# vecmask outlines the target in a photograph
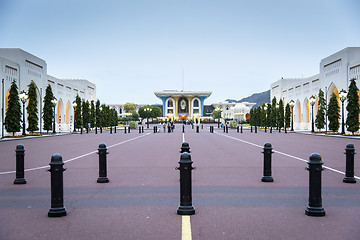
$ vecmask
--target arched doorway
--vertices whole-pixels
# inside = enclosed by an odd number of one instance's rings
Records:
[[[187,98],[183,97],[181,97],[178,101],[178,115],[180,120],[187,120],[189,117],[189,103]]]

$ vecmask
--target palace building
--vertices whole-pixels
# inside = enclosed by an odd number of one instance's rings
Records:
[[[163,117],[171,119],[181,120],[200,119],[201,117],[205,117],[204,108],[204,103],[205,99],[209,97],[213,93],[209,91],[187,91],[167,90],[162,91],[158,91],[153,93],[162,100],[162,107]]]
[[[315,119],[318,108],[318,94],[320,89],[324,92],[327,104],[329,103],[330,98],[333,93],[336,95],[340,108],[341,106],[339,97],[339,93],[342,89],[348,92],[349,83],[351,79],[356,79],[356,83],[359,89],[360,83],[360,47],[348,47],[329,56],[321,60],[319,66],[319,73],[313,76],[306,78],[283,78],[271,84],[271,98],[276,97],[277,101],[282,98],[285,104],[286,104],[293,100],[294,105],[293,110],[293,126],[294,130],[310,130],[312,119]],[[313,108],[314,112],[312,116],[312,107],[310,104],[309,100],[312,95],[316,98]],[[346,109],[347,101],[344,101],[344,109]],[[344,111],[344,116],[346,120],[347,111]]]
[[[0,119],[1,135],[3,136],[8,134],[4,126],[4,122],[6,114],[6,110],[8,105],[8,97],[11,84],[14,80],[16,82],[19,94],[22,91],[28,92],[28,86],[33,80],[37,87],[38,119],[39,119],[38,126],[43,132],[42,110],[46,87],[50,85],[53,93],[57,101],[55,108],[56,132],[61,131],[72,131],[74,127],[74,116],[73,105],[76,95],[85,100],[96,100],[96,85],[84,79],[59,79],[47,74],[47,65],[46,61],[27,52],[18,48],[0,48],[0,68],[1,90],[1,97],[0,102],[1,110],[1,121]],[[29,121],[25,120],[26,129]],[[25,105],[25,117],[27,115]]]

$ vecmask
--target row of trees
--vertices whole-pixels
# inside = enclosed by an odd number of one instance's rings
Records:
[[[250,125],[256,126],[271,127],[288,128],[290,127],[291,115],[290,105],[287,103],[284,110],[284,104],[282,99],[280,99],[279,103],[276,102],[276,97],[274,97],[271,104],[269,103],[267,104],[263,103],[263,105],[258,107],[259,108],[254,108],[250,110]]]
[[[256,108],[250,110],[250,125],[268,127],[288,128],[290,127],[292,111],[292,106],[288,103],[284,106],[283,100],[280,98],[278,105],[275,97],[274,97],[271,104],[264,104],[260,107]],[[325,128],[326,120],[327,118],[329,122],[329,129],[334,132],[338,131],[340,124],[340,108],[337,96],[333,93],[330,98],[329,103],[327,106],[323,91],[319,88],[318,99],[318,110],[314,122],[316,127],[320,130]],[[359,90],[356,85],[355,79],[351,79],[346,100],[347,100],[347,108],[346,106],[347,113],[346,124],[347,130],[353,133],[353,134],[359,130],[359,113],[360,113],[358,92]]]
[[[75,101],[75,125],[77,128],[100,127],[114,126],[118,124],[118,118],[116,110],[110,108],[104,104],[101,105],[99,100],[90,102],[83,100],[77,95]],[[5,128],[7,132],[12,132],[14,134],[20,131],[23,121],[21,117],[22,113],[18,89],[15,81],[13,81],[10,88],[8,99],[8,106],[6,111],[5,124]],[[39,130],[38,121],[39,123],[38,112],[38,104],[36,88],[36,85],[32,80],[28,87],[27,99],[22,99],[27,102],[27,108],[26,106],[28,124],[27,131],[32,133]],[[54,109],[55,105],[53,101],[55,97],[49,84],[45,91],[43,111],[42,116],[44,125],[43,129],[48,131],[53,129],[54,119]]]
[[[75,128],[87,128],[101,127],[118,126],[118,117],[116,109],[110,109],[109,106],[100,103],[100,99],[95,102],[93,99],[91,102],[83,100],[77,95],[75,99]]]

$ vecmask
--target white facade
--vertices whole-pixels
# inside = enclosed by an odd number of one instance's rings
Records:
[[[349,80],[355,78],[357,86],[360,87],[360,47],[348,47],[321,60],[320,65],[320,73],[311,77],[305,78],[281,79],[271,84],[271,99],[275,96],[278,102],[281,97],[285,104],[289,103],[292,99],[295,103],[293,110],[294,130],[311,130],[312,113],[310,104],[309,103],[309,99],[313,94],[316,98],[316,102],[314,106],[314,120],[318,107],[318,93],[320,88],[324,93],[328,103],[332,93],[335,93],[339,102],[339,92],[343,89],[348,92]],[[346,100],[344,103],[344,108],[346,108]],[[346,120],[346,110],[344,110],[345,118]]]
[[[232,119],[235,121],[239,122],[248,120],[250,117],[250,109],[257,103],[250,103],[246,102],[238,103],[225,103],[219,102],[221,103],[213,103],[212,105],[216,110],[217,108],[222,110],[222,115],[221,115],[223,119]]]
[[[17,48],[0,48],[0,66],[1,94],[0,105],[2,110],[0,124],[2,135],[7,135],[5,128],[3,124],[5,117],[7,106],[7,99],[12,81],[16,81],[19,93],[24,90],[26,92],[31,81],[34,81],[37,87],[38,105],[38,115],[39,121],[38,125],[39,129],[43,127],[42,116],[43,101],[45,94],[45,89],[50,83],[54,95],[58,101],[55,109],[56,127],[56,131],[69,131],[73,130],[73,102],[77,94],[83,99],[91,101],[92,100],[96,101],[96,86],[92,83],[86,80],[66,80],[58,79],[47,74],[47,65],[45,61],[29,53]],[[25,110],[25,117],[26,115],[26,108]],[[27,120],[26,122],[26,129],[27,127]]]

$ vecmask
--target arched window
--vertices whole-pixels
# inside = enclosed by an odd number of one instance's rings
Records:
[[[173,102],[174,101],[170,100],[168,102],[168,107],[173,107]]]
[[[193,107],[199,107],[199,102],[196,98],[194,101]]]

